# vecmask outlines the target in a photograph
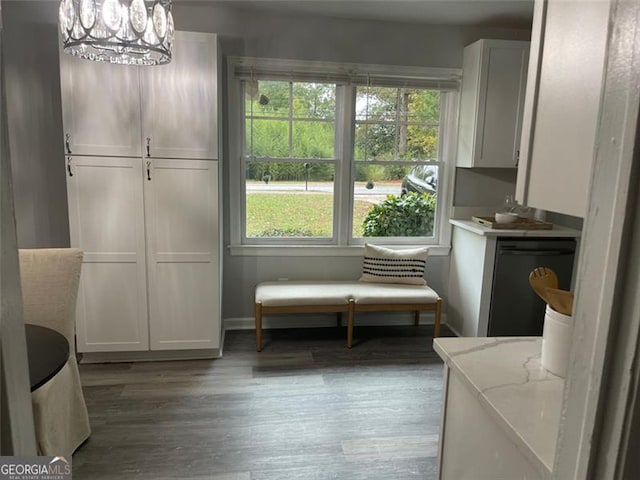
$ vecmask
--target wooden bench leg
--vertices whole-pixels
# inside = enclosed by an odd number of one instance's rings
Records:
[[[259,353],[262,349],[262,305],[260,301],[255,304],[255,317],[256,339],[256,349]]]
[[[436,310],[434,326],[434,335],[433,333],[434,338],[438,338],[440,335],[441,310],[442,308],[442,299],[438,298],[436,306]]]
[[[416,310],[414,314],[414,324],[415,326],[419,326],[420,320],[420,310]]]
[[[347,347],[352,349],[353,337],[354,316],[355,306],[355,302],[352,298],[349,301],[348,313],[347,338]]]

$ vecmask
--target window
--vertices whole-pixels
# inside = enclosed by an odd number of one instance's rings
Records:
[[[251,80],[244,83],[245,103],[244,127],[245,133],[243,156],[245,163],[245,237],[253,239],[263,238],[280,239],[284,238],[307,239],[311,238],[330,239],[334,237],[334,181],[336,169],[336,84]]]
[[[231,134],[232,170],[231,236],[233,245],[278,245],[285,246],[318,245],[350,246],[370,241],[394,244],[437,244],[443,242],[444,213],[450,202],[452,174],[444,159],[450,154],[457,102],[458,71],[430,69],[424,78],[414,72],[403,77],[394,67],[393,76],[357,75],[343,65],[314,65],[312,72],[304,62],[273,61],[250,59],[232,59],[230,71],[230,96],[229,105]]]
[[[372,236],[377,237],[416,237],[433,238],[436,230],[437,184],[439,165],[439,151],[441,94],[438,90],[381,87],[357,87],[355,110],[354,174],[353,229],[353,238]]]

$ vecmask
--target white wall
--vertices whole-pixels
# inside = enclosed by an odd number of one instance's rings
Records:
[[[345,20],[298,15],[270,14],[209,5],[173,3],[176,29],[219,33],[224,62],[228,56],[249,56],[433,67],[461,67],[463,47],[480,38],[528,40],[531,31],[520,29],[460,27]],[[16,176],[16,207],[20,246],[62,246],[68,239],[59,85],[55,39],[58,1],[4,1],[5,24],[19,26],[18,33],[9,37],[7,47],[17,59],[7,68],[13,71],[8,87],[12,147],[18,154],[13,163]],[[302,258],[280,257],[231,257],[227,251],[224,258],[223,317],[228,318],[250,317],[253,313],[253,290],[256,283],[283,277],[311,279],[358,279],[362,260],[358,257]],[[429,283],[446,298],[448,257],[430,257],[427,264]],[[226,153],[223,164],[225,197],[229,194],[228,157]],[[42,36],[46,43],[20,40],[32,33]],[[24,89],[23,78],[32,78],[33,86]],[[227,226],[230,213],[225,207],[224,222]],[[230,238],[226,230],[224,242],[227,246]],[[491,190],[478,185],[478,192]],[[37,92],[38,99],[31,98],[32,91]],[[226,118],[226,99],[222,101]]]

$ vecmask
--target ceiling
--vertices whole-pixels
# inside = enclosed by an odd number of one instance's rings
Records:
[[[503,26],[527,28],[531,26],[533,7],[533,0],[218,0],[211,3],[246,9],[255,9],[273,12],[316,15],[340,18],[391,21],[430,24],[461,25]]]

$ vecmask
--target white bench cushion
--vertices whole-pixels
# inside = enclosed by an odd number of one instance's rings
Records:
[[[331,282],[321,281],[281,281],[260,283],[256,288],[255,301],[267,307],[326,305],[337,305],[348,304],[350,299],[354,299],[356,304],[423,304],[436,303],[439,296],[434,290],[427,286],[392,284],[382,284],[354,281]]]
[[[277,282],[267,282],[259,284],[256,288],[255,297],[256,302],[268,307],[322,305],[337,305],[348,304],[351,297],[352,286],[353,282],[332,282],[310,281],[279,281]]]
[[[353,298],[357,304],[422,304],[437,303],[439,296],[434,290],[425,285],[380,284],[370,283],[360,283],[358,287],[353,292]]]

